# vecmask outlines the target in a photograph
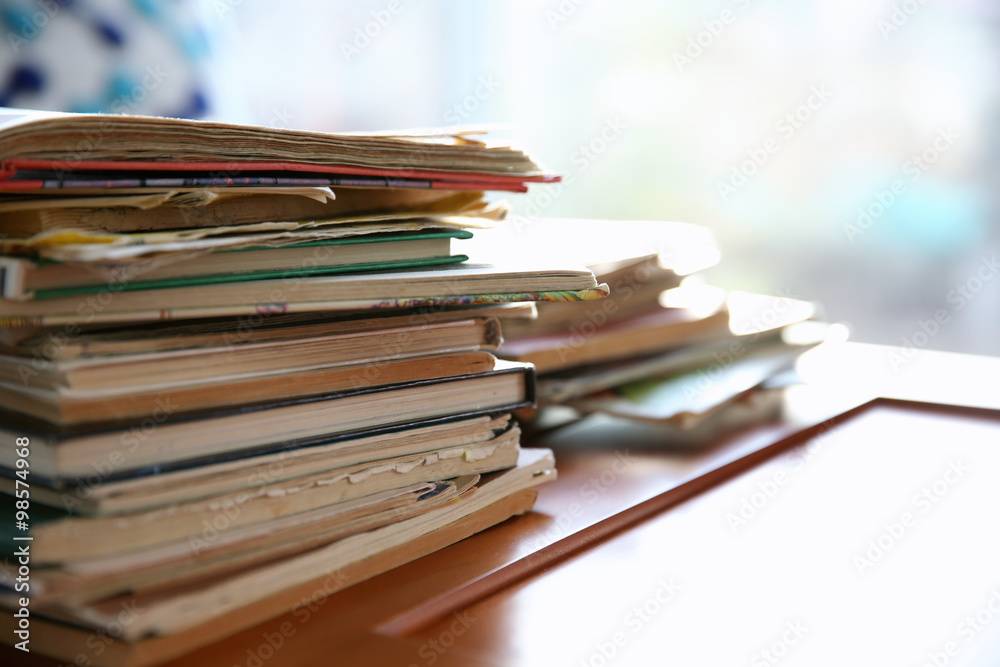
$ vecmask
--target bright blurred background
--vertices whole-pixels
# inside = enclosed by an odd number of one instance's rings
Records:
[[[563,185],[508,198],[523,215],[688,221],[711,227],[720,242],[724,259],[706,278],[719,286],[820,301],[829,320],[847,323],[855,340],[1000,355],[1000,227],[996,223],[1000,195],[1000,5],[979,0],[730,0],[680,3],[576,0],[360,0],[352,3],[246,0],[3,0],[4,44],[0,46],[0,102],[14,106],[195,116],[317,130],[371,130],[487,123],[510,124],[502,134],[529,149],[543,164],[566,175]],[[628,225],[608,225],[607,235],[629,234]]]

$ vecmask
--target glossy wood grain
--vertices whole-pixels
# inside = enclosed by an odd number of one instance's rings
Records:
[[[654,664],[847,665],[995,665],[1000,663],[1000,483],[1000,416],[887,402],[863,412],[835,428],[544,573],[469,606],[463,613],[476,620],[461,641],[462,648],[502,665],[650,665]],[[448,629],[445,621],[410,635],[427,642]]]

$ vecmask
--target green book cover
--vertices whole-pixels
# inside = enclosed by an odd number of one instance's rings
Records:
[[[413,259],[328,266],[317,266],[288,269],[213,274],[154,280],[134,280],[122,283],[116,287],[116,291],[133,291],[189,287],[204,285],[314,276],[332,275],[342,273],[369,272],[443,265],[468,261],[468,256],[461,254],[450,255]],[[283,246],[277,249],[332,246],[349,246],[365,244],[446,238],[465,239],[473,237],[470,232],[463,230],[441,230],[443,231],[371,235],[310,242]],[[98,284],[35,290],[33,299],[40,300],[94,294],[106,289],[107,284]],[[219,252],[240,252],[270,250],[266,247],[250,247]],[[41,261],[39,265],[56,263]]]

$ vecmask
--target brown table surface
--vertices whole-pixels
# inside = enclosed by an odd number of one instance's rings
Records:
[[[892,402],[864,408],[835,428],[792,435],[875,395],[1000,409],[1000,359],[847,343],[814,350],[801,360],[800,371],[810,385],[790,393],[785,418],[741,431],[704,450],[666,449],[652,430],[613,425],[589,429],[583,424],[534,438],[526,443],[555,448],[560,478],[542,487],[534,510],[445,549],[249,629],[169,663],[179,665],[562,665],[600,667],[604,665],[1000,665],[1000,465],[1000,418],[991,412],[927,408]],[[51,663],[2,647],[0,662]]]

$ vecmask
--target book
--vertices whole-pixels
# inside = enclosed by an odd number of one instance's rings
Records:
[[[53,478],[86,477],[98,471],[98,478],[154,466],[166,467],[217,455],[280,450],[284,443],[324,438],[427,419],[471,413],[505,412],[534,403],[533,369],[530,365],[498,361],[493,371],[465,376],[412,382],[212,411],[175,415],[166,404],[136,425],[132,420],[121,423],[94,423],[62,428],[10,412],[0,413],[0,433],[4,437],[31,437],[32,475]],[[0,450],[0,466],[14,469],[14,450]]]
[[[127,472],[93,468],[91,473],[83,477],[49,478],[33,474],[32,499],[36,502],[82,516],[101,516],[146,510],[289,480],[307,474],[368,463],[382,459],[421,454],[443,448],[479,446],[514,428],[508,413],[430,419],[315,440],[286,442],[270,451],[242,453],[203,459],[186,466],[150,468]],[[0,475],[0,491],[14,495],[16,478]]]
[[[25,237],[49,230],[67,228],[82,230],[125,232],[142,232],[213,227],[240,227],[268,222],[349,219],[359,221],[366,218],[383,219],[390,213],[394,219],[408,219],[431,215],[465,215],[486,210],[487,205],[481,192],[409,188],[378,188],[338,187],[335,195],[329,187],[287,187],[247,186],[221,189],[195,188],[166,189],[138,194],[97,194],[86,196],[13,196],[0,201],[0,229],[5,235]]]
[[[0,108],[0,190],[24,192],[44,188],[46,179],[58,174],[62,180],[77,172],[104,172],[120,178],[123,173],[143,178],[175,179],[205,173],[231,180],[247,173],[284,174],[305,178],[313,174],[382,178],[389,187],[394,179],[426,179],[432,187],[448,189],[508,189],[521,192],[526,182],[552,182],[559,178],[539,166],[523,151],[504,145],[482,141],[475,133],[451,131],[412,132],[399,134],[336,134],[269,128],[226,123],[124,115],[72,114]],[[85,137],[86,149],[81,150],[81,137]]]
[[[120,594],[158,591],[204,579],[217,573],[246,567],[307,550],[312,547],[410,518],[456,498],[478,480],[478,475],[468,475],[441,482],[425,482],[377,493],[254,525],[216,530],[172,544],[162,545],[142,551],[36,570],[32,599],[42,605],[87,603]],[[8,586],[16,579],[16,573],[2,573]]]
[[[462,246],[475,261],[500,261],[507,247],[519,247],[519,261],[526,264],[539,261],[556,262],[567,261],[582,262],[595,273],[597,282],[609,285],[609,296],[599,303],[583,305],[566,302],[547,302],[539,304],[536,320],[505,323],[505,337],[514,347],[514,341],[552,335],[590,336],[594,330],[634,320],[662,309],[660,298],[664,292],[677,289],[690,274],[714,265],[720,256],[713,237],[707,228],[684,223],[666,222],[571,219],[526,219],[514,217],[504,224],[477,234]],[[720,297],[688,306],[709,313],[719,309]],[[622,233],[607,234],[613,227]]]
[[[653,377],[623,384],[594,394],[571,400],[567,403],[583,414],[598,412],[609,415],[647,421],[663,422],[682,430],[691,429],[707,420],[723,408],[730,405],[771,378],[791,368],[799,354],[813,345],[773,347],[748,351],[723,362],[716,362],[694,371],[663,377]]]
[[[201,187],[183,188],[158,188],[142,193],[122,193],[118,191],[102,190],[91,194],[71,195],[62,190],[56,193],[33,193],[23,194],[5,193],[0,202],[0,213],[6,214],[27,211],[52,211],[68,209],[82,209],[93,211],[110,208],[130,208],[149,211],[162,206],[197,207],[232,198],[238,199],[260,195],[270,195],[286,203],[285,197],[305,197],[321,203],[332,202],[337,198],[330,187],[312,186],[283,187],[279,186],[245,186],[236,190]],[[437,197],[448,197],[448,192],[435,193]]]
[[[547,373],[575,366],[631,357],[706,340],[727,338],[731,335],[729,327],[729,313],[723,305],[706,314],[700,309],[676,308],[664,309],[660,308],[624,321],[600,327],[593,324],[589,327],[574,328],[567,332],[547,334],[503,342],[498,353],[504,357],[534,364],[539,373]],[[585,309],[589,313],[601,312],[602,307],[598,302],[590,309]]]
[[[551,373],[539,379],[537,388],[539,403],[545,405],[567,402],[590,394],[647,378],[666,377],[696,371],[713,371],[718,367],[728,366],[748,353],[775,351],[802,352],[823,341],[829,330],[829,325],[808,319],[815,313],[811,303],[798,301],[783,302],[784,313],[765,324],[761,321],[761,307],[771,301],[769,297],[733,292],[727,298],[730,305],[730,331],[737,330],[741,333],[715,340],[699,341],[663,352],[571,368]]]
[[[591,313],[575,304],[554,302],[541,305],[536,320],[512,322],[504,327],[505,338],[513,340],[566,331],[583,326],[593,326],[596,320],[603,326],[624,321],[660,308],[659,301],[661,293],[680,286],[684,276],[664,266],[660,257],[654,254],[642,257],[590,266],[598,282],[610,285],[610,295],[602,304],[599,312]]]
[[[97,422],[140,420],[165,406],[175,415],[243,405],[250,405],[349,390],[484,373],[493,370],[497,359],[487,352],[467,352],[426,356],[397,360],[370,361],[355,365],[292,372],[281,370],[277,372],[225,375],[217,374],[197,383],[142,384],[101,391],[59,388],[47,389],[0,382],[0,402],[10,410],[55,424],[73,425]]]
[[[227,226],[125,233],[71,229],[54,229],[26,238],[0,237],[0,252],[8,256],[27,257],[61,263],[85,263],[99,269],[142,271],[209,252],[265,247],[277,247],[379,234],[428,231],[441,231],[488,228],[504,213],[501,207],[473,215],[419,215],[413,218],[389,214],[350,219],[319,220],[250,224],[238,227]]]
[[[374,271],[461,262],[468,259],[467,255],[451,253],[451,239],[471,238],[471,233],[459,229],[411,233],[370,235],[318,241],[274,247],[251,247],[232,250],[223,250],[151,264],[131,263],[112,265],[44,261],[0,255],[0,298],[16,300],[43,299],[97,293],[111,285],[122,291],[129,291],[282,278],[291,278],[347,272]]]
[[[155,660],[283,610],[302,586],[335,574],[338,586],[350,585],[531,508],[539,484],[556,476],[551,451],[523,449],[511,412],[536,404],[534,367],[496,358],[502,318],[515,322],[536,316],[534,303],[604,299],[610,288],[574,262],[469,262],[467,253],[452,252],[450,240],[493,227],[506,217],[507,205],[487,199],[486,190],[524,192],[529,184],[559,180],[522,151],[465,130],[344,135],[145,117],[110,117],[1,110],[0,123],[0,436],[15,434],[31,445],[0,453],[0,501],[15,513],[28,457],[32,486],[31,520],[15,527],[31,541],[33,573],[32,617],[45,651],[58,652],[77,639],[70,628],[57,647],[43,644],[70,627],[101,629],[117,604],[128,603],[138,614],[101,654],[110,662],[136,655]],[[0,567],[0,607],[17,607],[16,572],[9,561]],[[163,635],[177,640],[169,650],[149,649]],[[639,269],[622,265],[608,274],[625,278]]]
[[[300,318],[297,323],[284,316],[280,321],[236,322],[219,329],[183,325],[140,333],[128,329],[108,332],[82,333],[74,337],[46,338],[3,349],[10,354],[0,355],[0,382],[30,388],[100,392],[127,391],[195,384],[225,378],[273,375],[369,363],[377,366],[390,361],[437,354],[496,350],[502,338],[496,318],[481,317],[448,320],[439,317],[432,321],[419,315],[397,316],[390,314],[386,317],[367,317],[335,321]]]
[[[112,597],[96,603],[35,609],[31,613],[94,628],[105,627],[123,602],[133,602],[138,615],[126,626],[120,637],[124,642],[136,642],[147,637],[171,635],[211,622],[227,614],[293,589],[299,585],[338,572],[408,543],[420,544],[417,540],[482,511],[500,501],[556,477],[551,450],[522,449],[516,466],[508,470],[482,476],[481,480],[456,499],[411,518],[332,542],[292,556],[224,576],[217,575],[206,581],[193,583],[163,592]],[[288,607],[273,603],[269,605],[269,616],[279,613]],[[412,559],[417,554],[423,555],[427,550],[418,548],[394,564]],[[432,545],[437,549],[455,539],[447,539]],[[354,583],[360,578],[345,575],[344,580]],[[384,569],[364,570],[366,577]]]
[[[431,305],[551,300],[586,300],[603,298],[608,292],[607,286],[597,284],[591,271],[580,268],[510,269],[488,265],[463,264],[421,271],[394,271],[357,275],[343,275],[297,278],[293,280],[270,280],[127,292],[109,288],[96,295],[18,302],[0,299],[0,323],[7,326],[48,325],[78,322],[111,321],[132,321],[257,314],[264,312],[327,311]]]
[[[479,445],[464,445],[319,471],[279,482],[256,483],[231,492],[141,511],[103,516],[73,516],[65,511],[35,506],[30,530],[32,559],[38,566],[89,561],[176,544],[181,551],[200,540],[215,540],[217,536],[246,527],[268,523],[278,525],[286,518],[373,494],[422,483],[490,472],[511,467],[517,462],[518,431],[512,430]],[[14,523],[11,519],[9,529],[4,529],[4,542],[12,551],[17,544],[13,538]],[[12,520],[15,498],[5,494],[0,500],[5,504]],[[212,522],[221,514],[226,518],[222,527],[214,527]]]
[[[387,546],[368,558],[362,558],[318,574],[311,572],[312,578],[280,590],[268,592],[253,603],[227,608],[221,614],[203,619],[198,626],[165,636],[153,636],[137,641],[128,642],[119,637],[102,636],[99,655],[94,653],[94,629],[37,615],[32,618],[32,649],[38,652],[71,663],[81,654],[96,667],[140,667],[157,664],[173,659],[294,609],[319,591],[329,594],[434,552],[531,509],[538,493],[533,487],[513,492],[418,536]],[[17,622],[12,613],[0,614],[1,639],[10,645],[16,641]]]
[[[551,373],[538,380],[537,391],[540,405],[560,404],[604,390],[651,377],[663,377],[695,371],[726,363],[740,355],[759,349],[795,349],[782,339],[782,328],[755,334],[750,334],[740,337],[694,343],[660,353],[571,368]]]
[[[787,297],[774,297],[737,291],[728,291],[694,283],[663,292],[654,306],[623,320],[609,320],[603,317],[608,306],[617,304],[614,295],[605,303],[580,304],[579,323],[559,332],[505,341],[497,353],[503,357],[533,363],[541,374],[570,373],[573,368],[636,360],[637,364],[630,372],[630,379],[655,375],[656,365],[647,366],[647,373],[642,373],[641,366],[672,350],[694,352],[694,346],[730,347],[742,355],[746,346],[789,325],[805,321],[817,316],[816,304]],[[718,353],[723,356],[733,350],[724,350]],[[626,299],[620,295],[616,298],[619,303]]]
[[[372,336],[380,330],[405,326],[420,327],[438,323],[495,318],[509,321],[534,318],[537,312],[534,302],[515,302],[454,307],[408,308],[377,310],[347,311],[335,313],[264,313],[248,318],[209,318],[186,321],[163,321],[126,324],[77,324],[64,327],[32,327],[0,329],[0,343],[5,353],[48,361],[131,354],[202,347],[222,347],[230,350],[233,346],[248,343],[306,338],[345,332],[344,328],[367,327]],[[481,344],[495,346],[499,343],[499,330],[494,330],[491,323],[488,341]]]
[[[595,412],[548,425],[545,437],[545,443],[557,448],[564,447],[587,449],[606,447],[606,442],[613,441],[620,449],[643,448],[685,453],[689,450],[707,448],[717,445],[721,439],[732,432],[777,419],[782,415],[785,403],[784,387],[771,387],[769,382],[741,394],[733,400],[722,405],[707,418],[693,424],[677,425],[668,421],[638,419]]]

